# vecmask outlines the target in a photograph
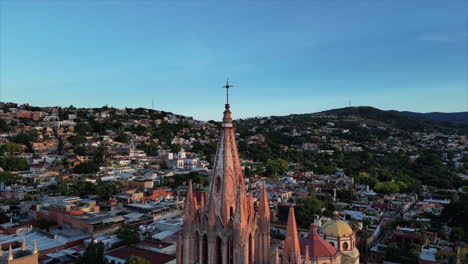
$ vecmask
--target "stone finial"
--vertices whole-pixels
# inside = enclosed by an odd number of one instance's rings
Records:
[[[33,243],[33,254],[37,254],[38,252],[37,244],[37,240],[34,240]]]
[[[201,195],[199,209],[200,207],[201,214],[204,215],[205,211],[205,198],[203,192]]]
[[[10,261],[14,259],[12,248],[10,243],[9,249],[8,260]]]
[[[309,247],[307,244],[305,247],[305,258],[304,256],[305,260],[304,259],[305,263],[306,264],[310,264],[309,248]]]
[[[260,215],[268,218],[269,220],[270,215],[270,211],[268,197],[266,189],[266,183],[264,180],[260,196],[259,208],[258,210]]]
[[[27,245],[26,236],[23,236],[22,243],[22,251],[26,251],[27,249]]]
[[[190,222],[191,220],[192,222],[195,217],[196,213],[198,209],[196,198],[193,192],[192,181],[193,180],[189,180],[189,184],[187,192],[185,205],[184,214],[184,221]]]
[[[281,261],[278,247],[276,247],[275,250],[275,264],[281,264]]]

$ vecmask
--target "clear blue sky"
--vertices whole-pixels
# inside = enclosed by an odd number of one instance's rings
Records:
[[[313,112],[346,106],[351,99],[353,105],[368,105],[380,108],[426,112],[433,111],[468,111],[467,77],[468,3],[463,0],[437,1],[427,0],[374,0],[364,1],[304,0],[192,1],[176,0],[160,1],[138,0],[40,0],[18,1],[0,0],[0,100],[43,106],[50,105],[101,106],[106,104],[116,107],[150,107],[154,98],[155,108],[193,116],[199,119],[221,119],[225,93],[221,88],[228,76],[235,86],[231,92],[231,102],[234,118],[244,117]]]

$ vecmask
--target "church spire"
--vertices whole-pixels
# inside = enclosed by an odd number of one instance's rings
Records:
[[[247,263],[254,262],[258,264],[267,264],[271,262],[270,231],[270,224],[268,202],[265,189],[260,199],[262,206],[256,213],[253,203],[253,193],[247,194],[238,152],[234,127],[229,104],[229,88],[233,86],[228,81],[224,87],[226,91],[226,102],[222,121],[219,127],[219,139],[210,177],[207,197],[203,196],[199,199],[195,199],[191,182],[189,186],[185,206],[183,229],[178,235],[177,264],[184,264],[202,263],[207,264],[234,263]]]
[[[214,158],[213,171],[210,181],[209,188],[209,195],[207,205],[207,210],[211,210],[214,205],[216,216],[220,217],[222,224],[226,225],[237,210],[236,205],[236,193],[239,191],[245,193],[242,170],[240,164],[239,157],[233,125],[229,102],[227,101],[223,115],[223,120],[220,129],[220,133],[219,144]],[[227,90],[233,86],[228,83],[224,86]],[[206,212],[209,214],[212,212]]]
[[[267,192],[266,189],[266,183],[264,182],[260,193],[258,211],[257,217],[258,225],[257,234],[258,232],[258,238],[260,242],[257,250],[259,253],[259,259],[258,263],[263,264],[270,263],[270,220],[270,211]]]
[[[260,215],[260,216],[269,218],[270,216],[270,211],[268,199],[268,195],[266,189],[266,183],[264,180],[260,196],[259,207],[258,211]]]
[[[194,220],[198,208],[196,198],[193,193],[192,182],[192,180],[189,180],[189,184],[187,192],[185,205],[184,214],[184,221],[193,221],[193,218]]]
[[[301,264],[301,258],[299,242],[297,229],[295,216],[294,212],[294,208],[291,206],[289,210],[289,213],[287,226],[286,237],[284,243],[284,249],[283,264]]]

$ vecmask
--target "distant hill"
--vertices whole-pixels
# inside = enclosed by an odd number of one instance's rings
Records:
[[[468,123],[460,122],[450,122],[432,119],[425,116],[421,116],[417,114],[410,114],[407,112],[392,111],[394,110],[386,111],[367,106],[360,106],[358,107],[349,107],[324,111],[317,114],[321,114],[343,116],[356,116],[365,119],[381,122],[399,129],[410,131],[439,131],[447,132],[457,130],[465,134],[468,130]],[[468,115],[468,113],[459,113],[462,114]]]
[[[468,112],[460,112],[446,113],[438,112],[422,113],[406,111],[403,111],[399,113],[401,113],[409,115],[417,116],[437,121],[453,123],[466,124],[468,124]]]

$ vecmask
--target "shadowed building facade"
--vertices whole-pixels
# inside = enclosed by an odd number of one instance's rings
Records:
[[[246,193],[243,178],[243,173],[241,168],[230,109],[230,105],[227,102],[220,130],[219,144],[215,156],[212,174],[210,180],[208,197],[206,202],[203,195],[199,201],[197,201],[190,182],[186,200],[184,216],[184,226],[178,237],[177,264],[194,264],[198,263],[209,264],[254,263],[259,264],[270,263],[270,213],[267,193],[264,185],[261,192],[259,206],[257,213],[254,209],[253,195]],[[228,83],[225,88],[229,88]]]

